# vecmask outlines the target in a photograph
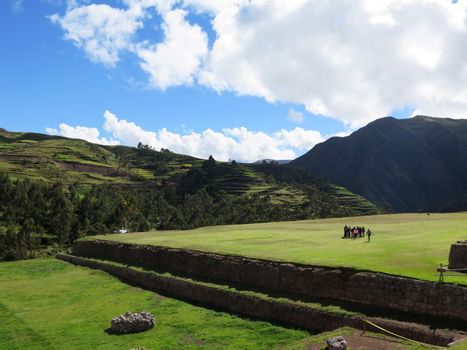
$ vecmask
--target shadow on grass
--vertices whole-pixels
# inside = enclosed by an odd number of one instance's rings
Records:
[[[127,333],[119,333],[112,330],[111,327],[108,328],[103,331],[108,335],[117,336],[122,336],[134,334],[139,333],[141,333],[152,330],[150,329],[144,330],[131,332]]]

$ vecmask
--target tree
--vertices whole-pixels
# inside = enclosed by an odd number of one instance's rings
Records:
[[[168,168],[168,165],[166,160],[161,157],[155,162],[155,163],[153,167],[154,169],[153,174],[155,179],[157,179],[157,177],[163,175],[167,172]]]
[[[204,161],[202,167],[206,169],[211,169],[216,166],[216,162],[212,155],[210,155],[208,159]]]
[[[62,186],[59,184],[55,184],[52,188],[50,194],[50,221],[49,228],[51,233],[57,236],[60,244],[69,243],[70,239],[71,228],[73,219],[73,209],[70,201],[67,197]]]

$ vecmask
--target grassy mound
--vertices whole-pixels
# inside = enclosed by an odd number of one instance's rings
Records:
[[[438,279],[436,269],[440,263],[447,265],[450,245],[457,240],[466,238],[467,213],[453,213],[449,214],[408,214],[386,215],[288,222],[207,227],[188,231],[175,231],[136,233],[121,235],[98,236],[99,239],[191,249],[228,254],[236,254],[252,257],[311,264],[359,268],[434,281]],[[369,243],[366,238],[352,239],[342,239],[344,225],[357,225],[372,229],[373,235]],[[455,277],[446,277],[447,282],[467,284],[467,275]]]

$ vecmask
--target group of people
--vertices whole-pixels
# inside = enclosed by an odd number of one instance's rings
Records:
[[[369,227],[366,231],[365,227],[356,226],[352,227],[345,225],[344,228],[344,234],[343,238],[351,238],[355,239],[359,237],[365,237],[365,233],[366,235],[369,242],[372,234],[372,233]]]

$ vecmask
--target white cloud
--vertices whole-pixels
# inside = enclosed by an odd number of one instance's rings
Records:
[[[342,131],[334,134],[328,137],[344,137],[348,136],[353,132],[349,130],[345,131]]]
[[[144,144],[148,144],[158,149],[163,147],[157,144],[157,135],[155,132],[145,131],[139,126],[132,122],[129,122],[125,120],[119,120],[116,115],[109,111],[104,111],[104,117],[105,121],[103,126],[104,130],[110,133],[119,140],[122,140],[123,143],[128,145],[135,146],[140,142]]]
[[[308,150],[318,143],[322,142],[325,140],[319,131],[310,130],[306,130],[297,126],[295,129],[289,131],[284,129],[282,129],[274,134],[275,139],[277,140],[280,145],[285,145],[293,147],[302,150]]]
[[[290,108],[288,112],[288,119],[296,123],[302,123],[304,120],[304,116],[302,112],[298,111],[293,108]]]
[[[132,38],[138,29],[143,27],[142,17],[144,13],[142,9],[138,7],[133,7],[126,10],[115,8],[105,4],[93,4],[81,6],[75,4],[69,6],[68,10],[62,18],[57,14],[50,16],[51,21],[60,25],[65,32],[65,39],[73,41],[76,46],[83,48],[86,54],[92,61],[105,64],[106,66],[113,67],[119,60],[120,52],[124,50],[130,50],[132,46]]]
[[[97,128],[78,126],[73,127],[64,123],[59,124],[59,129],[51,128],[46,128],[46,132],[51,135],[58,135],[70,138],[80,139],[88,141],[94,143],[106,145],[115,145],[120,143],[116,140],[104,138],[100,138],[100,133]]]
[[[141,60],[140,65],[143,70],[148,73],[152,86],[159,89],[165,90],[167,87],[179,85],[188,85],[193,83],[193,79],[200,67],[208,51],[208,43],[207,36],[203,30],[197,25],[190,25],[185,19],[187,12],[181,9],[178,9],[167,12],[164,16],[164,21],[163,28],[165,35],[164,41],[155,45],[141,44],[136,51],[138,56]]]
[[[356,126],[388,114],[395,108],[409,105],[416,106],[423,110],[448,111],[453,115],[467,112],[467,55],[465,18],[467,6],[466,0],[454,4],[446,0],[345,1],[315,0],[300,2],[300,6],[283,10],[284,2],[278,1],[254,1],[234,13],[227,15],[219,14],[214,21],[217,38],[205,69],[203,82],[219,90],[233,90],[239,93],[261,96],[268,100],[299,103],[305,105],[310,112],[340,119],[349,125]]]
[[[65,16],[52,15],[52,20],[60,24],[65,31],[65,37],[84,49],[91,59],[111,66],[118,62],[120,51],[127,50],[133,52],[143,70],[147,73],[154,88],[163,89],[173,86],[198,83],[219,91],[233,91],[240,95],[259,96],[268,101],[301,104],[310,112],[341,120],[348,126],[357,127],[372,120],[389,114],[393,110],[411,106],[422,113],[434,115],[466,116],[467,106],[467,0],[460,0],[455,3],[449,0],[294,0],[124,0],[125,10],[103,5],[77,5],[69,8]],[[151,8],[155,8],[163,20],[164,39],[160,42],[136,42],[134,34],[143,27]],[[205,31],[185,19],[187,13],[208,13],[212,20],[212,29],[216,35],[211,49],[207,50],[207,37]]]
[[[302,153],[309,150],[317,143],[321,142],[325,139],[318,131],[306,130],[298,127],[292,130],[283,129],[270,135],[263,132],[251,131],[244,127],[232,128],[226,128],[221,131],[216,131],[209,129],[199,133],[195,132],[188,132],[184,134],[172,132],[164,128],[157,131],[149,131],[145,130],[135,123],[119,118],[110,111],[105,111],[103,129],[113,137],[109,139],[101,137],[98,128],[78,126],[74,127],[63,123],[59,125],[59,130],[51,128],[46,128],[47,133],[67,137],[84,139],[88,141],[103,144],[122,144],[135,146],[140,142],[147,144],[158,150],[162,148],[169,149],[173,152],[190,155],[201,158],[208,158],[211,154],[216,159],[224,161],[233,160],[251,162],[260,159],[292,159],[297,156],[297,152]]]

